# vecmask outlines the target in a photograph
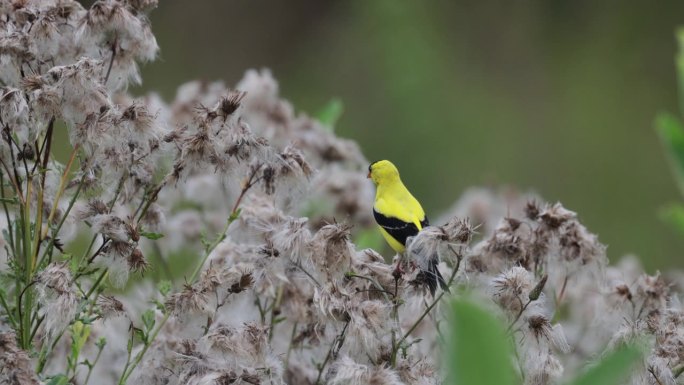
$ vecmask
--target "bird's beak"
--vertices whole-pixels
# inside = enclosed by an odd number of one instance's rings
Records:
[[[367,175],[367,179],[368,177],[370,180],[371,176],[371,174],[370,171]]]

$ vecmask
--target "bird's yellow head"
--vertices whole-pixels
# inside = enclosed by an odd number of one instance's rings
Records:
[[[368,177],[372,180],[375,185],[392,181],[399,180],[399,174],[398,170],[394,164],[387,160],[383,160],[372,163],[369,167]]]

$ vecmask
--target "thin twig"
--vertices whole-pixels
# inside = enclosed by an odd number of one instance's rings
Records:
[[[520,318],[523,313],[527,308],[533,301],[532,299],[529,299],[528,302],[523,305],[522,301],[518,296],[517,298],[520,303],[521,307],[518,313],[514,319],[509,325],[506,331],[508,333],[509,333],[515,324]]]
[[[99,348],[95,359],[91,365],[90,364],[89,369],[86,377],[84,383],[84,385],[87,385],[88,383],[93,370],[93,369],[98,362],[100,358],[103,348]]]
[[[9,209],[6,200],[8,199],[5,194],[4,183],[4,176],[3,178],[4,173],[0,172],[0,195],[2,202],[3,210],[4,210],[7,223],[9,239],[8,240],[11,249],[12,255],[16,255],[16,252],[13,232],[13,226],[12,222],[10,218]]]
[[[556,307],[559,307],[564,297],[565,292],[569,278],[569,275],[566,274],[566,275],[563,282],[559,296],[556,299]]]
[[[320,288],[321,286],[320,284],[313,275],[306,270],[299,262],[292,261],[292,263],[295,267],[299,268],[302,272],[310,278],[316,286]]]
[[[284,367],[287,371],[288,365],[289,367],[289,362],[291,351],[293,347],[293,342],[295,337],[298,324],[295,320],[292,330],[290,341],[286,355],[284,363]]]
[[[248,190],[259,181],[260,178],[255,178],[258,172],[261,167],[261,164],[257,167],[253,168],[247,180],[243,185],[241,192],[236,201],[231,211],[231,216],[236,214],[239,206],[243,198]]]
[[[64,224],[78,197],[85,181],[85,174],[79,183],[76,191],[72,197],[65,212],[62,215],[62,217],[59,223],[53,230],[50,237],[50,241],[43,254],[39,262],[39,266],[43,263],[46,257],[50,263],[52,256],[52,251],[54,247],[58,234]]]
[[[4,296],[2,291],[0,291],[0,304],[5,311],[7,315],[10,322],[15,329],[16,327],[16,322],[10,310],[10,308]]]
[[[20,187],[19,183],[13,178],[12,179],[11,173],[8,167],[2,158],[1,156],[0,158],[0,162],[5,170],[15,190],[15,193],[19,199],[22,205],[26,203],[24,202],[23,198],[23,194]]]
[[[68,162],[60,179],[60,183],[50,212],[48,216],[47,223],[51,223],[56,213],[59,201],[65,189],[66,185],[66,181],[68,177],[69,173],[74,161],[79,148],[79,144],[76,144],[73,149]],[[42,235],[43,239],[47,234],[47,227]],[[80,191],[80,187],[77,191],[76,196]]]
[[[90,289],[86,294],[85,296],[86,300],[89,300],[90,296],[98,289],[98,287],[103,280],[106,275],[107,271],[105,268],[98,277],[93,285]]]
[[[389,295],[394,295],[393,291],[392,293],[391,291],[378,289],[373,287],[374,288],[362,289],[358,289],[354,292],[357,293],[370,293],[374,292],[379,293],[383,293]]]
[[[103,237],[103,241],[101,245],[95,252],[88,260],[87,263],[88,265],[92,263],[97,256],[103,251],[111,239]]]
[[[663,385],[661,381],[659,379],[654,370],[652,366],[649,366],[647,370],[652,375],[655,380],[657,384],[658,385]]]
[[[107,70],[105,77],[102,84],[106,85],[110,76],[114,61],[116,56],[117,50],[117,38],[115,37],[113,42],[111,46],[111,56]]]
[[[45,138],[43,144],[43,151],[42,168],[40,171],[41,175],[40,186],[40,190],[37,203],[36,218],[34,226],[36,230],[34,235],[35,241],[33,249],[32,264],[36,264],[40,250],[42,238],[43,216],[44,195],[47,170],[50,155],[55,117],[52,117],[49,122]],[[37,154],[39,158],[41,154]]]
[[[145,200],[141,201],[141,205],[135,210],[134,217],[137,216],[137,222],[140,222],[145,215],[152,203],[156,201],[159,193],[167,182],[163,181],[153,190],[149,197],[145,202]],[[145,206],[142,206],[143,201]]]
[[[18,195],[23,196],[23,191],[21,188],[21,179],[19,176],[16,165],[14,152],[12,144],[13,144],[13,139],[10,132],[8,124],[4,128],[5,139],[9,147],[11,160],[12,164],[12,168],[14,173],[14,180],[16,181],[15,186],[17,189]],[[3,164],[4,166],[4,161]]]
[[[279,314],[279,309],[283,294],[283,287],[284,286],[280,285],[277,292],[276,297],[272,305],[270,310],[271,316],[270,323],[268,340],[271,342],[274,334],[274,330],[276,325],[276,319],[278,312]]]
[[[29,288],[36,283],[38,282],[34,280],[24,287],[20,293],[18,297],[18,302],[17,307],[19,314],[19,320],[23,319],[22,310],[21,311],[22,305],[22,299],[24,295]]]
[[[442,291],[433,301],[413,324],[397,343],[393,350],[391,359],[392,361],[392,365],[395,366],[396,364],[396,356],[398,351],[401,347],[401,345],[408,337],[418,326],[427,315],[439,302],[446,292]],[[463,257],[450,247],[450,250],[456,255],[457,259],[457,263],[447,283],[447,286],[451,286],[459,270]]]
[[[345,274],[347,277],[364,279],[370,281],[377,290],[383,294],[386,300],[386,301],[391,302],[390,298],[388,297],[387,292],[377,281],[370,277],[365,276],[356,274],[352,272],[349,272]],[[390,293],[389,294],[394,296],[394,294]]]
[[[321,378],[324,370],[327,364],[332,357],[337,355],[343,344],[345,339],[346,331],[351,320],[347,320],[340,334],[336,336],[332,343],[324,361],[319,368],[318,374],[315,383],[316,385],[321,384]]]

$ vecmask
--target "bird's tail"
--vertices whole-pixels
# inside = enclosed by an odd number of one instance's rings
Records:
[[[434,297],[438,285],[442,290],[446,292],[450,292],[449,288],[443,277],[439,271],[438,266],[438,259],[436,256],[430,259],[428,269],[427,271],[423,270],[421,273],[423,280],[427,285],[430,291],[432,296]]]

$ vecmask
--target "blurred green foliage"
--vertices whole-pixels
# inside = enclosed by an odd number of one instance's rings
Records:
[[[398,165],[409,188],[422,202],[432,218],[450,205],[467,186],[507,184],[537,191],[549,201],[559,200],[580,214],[581,220],[609,246],[609,255],[614,261],[626,253],[637,253],[650,270],[680,265],[684,238],[657,217],[658,207],[679,197],[669,174],[665,157],[651,126],[657,110],[677,110],[673,30],[684,21],[684,2],[674,0],[621,2],[563,1],[533,2],[369,1],[321,2],[306,0],[199,1],[166,0],[150,16],[162,50],[158,61],[143,68],[144,86],[137,93],[155,90],[171,100],[178,85],[190,79],[222,80],[235,85],[247,68],[270,67],[281,84],[281,93],[303,111],[321,111],[333,95],[344,102],[344,115],[334,126],[337,133],[357,140],[370,160],[389,158]]]
[[[446,344],[445,366],[448,371],[446,383],[454,385],[512,385],[520,383],[513,368],[511,357],[513,353],[510,337],[505,330],[499,319],[473,301],[460,297],[452,302],[451,311],[450,334]],[[618,385],[624,383],[631,373],[631,368],[643,358],[643,350],[636,345],[621,345],[589,365],[587,369],[568,383],[572,385]]]
[[[450,335],[447,346],[445,367],[448,368],[448,377],[446,383],[454,385],[513,385],[517,383],[512,364],[512,358],[513,348],[500,321],[489,312],[483,309],[474,302],[462,298],[454,301],[451,308]]]
[[[670,162],[672,173],[680,192],[682,198],[684,198],[684,126],[679,118],[669,113],[662,113],[657,117],[655,125],[657,132],[664,146]],[[671,203],[661,209],[661,217],[668,222],[684,236],[684,205],[680,203]],[[676,61],[680,97],[680,101],[684,99],[684,29],[680,28],[677,33],[679,45],[679,50]],[[684,102],[681,102],[681,112],[684,113]]]
[[[590,366],[586,371],[571,382],[571,385],[618,385],[623,384],[628,380],[631,373],[630,369],[642,359],[643,354],[640,348],[634,345],[622,345],[613,351],[607,354],[598,361]]]
[[[324,126],[328,127],[332,130],[334,130],[335,126],[341,117],[344,109],[343,104],[341,100],[335,98],[330,101],[315,116],[316,119],[321,122]]]

